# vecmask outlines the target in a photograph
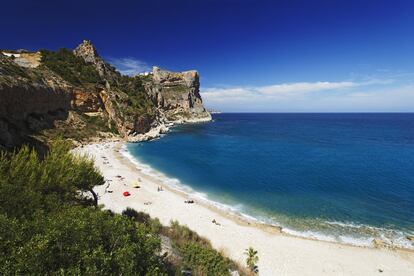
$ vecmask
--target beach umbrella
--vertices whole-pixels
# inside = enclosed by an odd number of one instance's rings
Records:
[[[123,196],[128,197],[126,196],[130,196],[130,193],[128,191],[124,191],[126,192],[123,192]]]

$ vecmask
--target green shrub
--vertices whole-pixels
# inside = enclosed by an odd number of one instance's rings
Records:
[[[26,68],[23,68],[21,67],[17,64],[10,60],[11,61],[5,61],[0,63],[0,73],[7,76],[11,76],[13,77],[18,76],[29,79],[30,77],[30,75],[28,73]]]
[[[247,267],[253,272],[259,271],[258,270],[257,265],[258,259],[259,261],[258,252],[252,247],[250,247],[246,249],[244,253],[247,256],[246,261]]]
[[[170,227],[164,229],[162,233],[171,239],[173,245],[177,250],[183,259],[181,267],[185,269],[190,269],[198,275],[229,275],[229,270],[235,268],[235,265],[227,258],[213,248],[208,240],[200,236],[195,232],[189,229],[187,226],[181,225],[176,221],[171,221]]]
[[[85,83],[104,83],[99,74],[92,65],[86,63],[82,58],[75,56],[71,50],[62,48],[55,52],[51,51],[42,49],[41,52],[42,57],[41,62],[47,67],[59,75],[64,79],[70,83],[74,85],[81,85]]]
[[[198,275],[229,275],[229,270],[230,268],[229,261],[225,258],[218,252],[212,248],[206,247],[194,242],[190,242],[183,245],[179,248],[180,253],[182,254],[184,267],[188,267],[192,269]]]
[[[143,212],[139,212],[129,207],[122,211],[122,215],[130,218],[136,222],[144,225],[150,228],[153,233],[158,233],[162,230],[162,226],[158,218],[152,219],[148,214]]]
[[[57,142],[41,160],[35,152],[27,147],[10,154],[0,153],[0,275],[147,275],[165,275],[165,264],[159,256],[160,240],[151,228],[120,215],[100,210],[79,192],[91,190],[93,186],[103,184],[103,179],[90,160],[72,155],[67,144],[63,142]]]
[[[7,236],[7,243],[0,242],[0,248],[5,250],[0,261],[5,264],[0,270],[1,275],[13,274],[28,275],[72,274],[81,275],[143,275],[148,274],[153,275],[161,274],[163,267],[157,254],[160,248],[160,241],[144,227],[120,216],[94,209],[77,206],[70,206],[56,212],[51,212],[46,215],[40,213],[35,215],[33,220],[26,220],[19,223],[15,220],[0,216],[2,237]]]
[[[103,178],[94,166],[92,161],[87,159],[75,156],[69,152],[70,146],[67,142],[58,141],[53,144],[50,150],[43,160],[39,159],[35,151],[25,146],[19,151],[8,156],[4,153],[0,153],[0,178],[2,182],[0,186],[0,211],[12,217],[29,217],[32,213],[34,209],[42,209],[48,211],[58,208],[61,203],[96,204],[96,197],[92,202],[89,198],[80,196],[79,192],[88,193],[94,196],[93,187],[104,183]]]
[[[123,75],[116,84],[113,84],[113,88],[114,87],[128,95],[128,99],[123,110],[126,114],[132,116],[139,115],[151,112],[154,106],[153,102],[151,100],[146,92],[141,78],[137,76],[134,77],[127,76]]]

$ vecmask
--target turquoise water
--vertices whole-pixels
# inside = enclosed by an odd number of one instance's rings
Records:
[[[178,126],[161,139],[138,144],[128,144],[128,150],[132,155],[155,170],[162,172],[168,180],[175,179],[176,184],[190,187],[195,191],[203,193],[208,199],[222,204],[233,210],[250,216],[265,222],[280,225],[288,232],[297,235],[364,245],[369,245],[373,237],[380,237],[389,242],[405,247],[412,246],[405,236],[414,232],[414,114],[214,114],[214,121],[209,123]]]

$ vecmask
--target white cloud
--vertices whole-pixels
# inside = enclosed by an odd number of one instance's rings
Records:
[[[126,57],[128,58],[115,58],[109,59],[109,62],[114,66],[123,74],[132,76],[142,72],[150,71],[151,67],[145,62],[131,57]]]
[[[402,112],[410,112],[414,111],[414,85],[405,85],[398,87],[391,87],[370,91],[357,91],[342,95],[337,95],[333,94],[319,99],[314,99],[314,104],[319,106],[322,111],[330,111],[329,107],[335,106],[338,111],[370,111],[375,112],[379,111]]]
[[[233,99],[247,100],[255,98],[272,97],[280,97],[327,90],[336,90],[354,87],[362,85],[354,82],[299,82],[297,83],[293,83],[277,84],[268,86],[246,87],[218,88],[207,88],[202,91],[203,97],[210,100],[223,100],[226,98]]]
[[[268,86],[259,87],[255,88],[256,91],[267,95],[285,94],[294,93],[303,93],[327,90],[341,89],[353,87],[357,86],[359,84],[352,82],[312,82],[314,83],[306,82],[298,82],[300,83],[279,84]]]
[[[356,82],[351,81],[331,82],[305,82],[278,84],[266,86],[235,87],[225,88],[217,87],[202,89],[202,97],[208,107],[215,109],[226,111],[279,111],[283,112],[308,111],[341,111],[388,110],[387,107],[397,110],[414,110],[414,86],[386,86],[395,81],[391,79],[371,79],[366,81]]]

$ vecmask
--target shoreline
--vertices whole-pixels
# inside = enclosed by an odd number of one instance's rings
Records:
[[[89,144],[74,151],[87,155],[95,160],[95,164],[103,174],[108,183],[94,188],[99,197],[99,204],[104,204],[105,208],[117,212],[122,212],[127,206],[148,213],[153,217],[158,217],[163,224],[168,224],[172,220],[177,220],[211,241],[215,248],[223,251],[230,258],[240,263],[244,263],[245,257],[242,253],[246,247],[253,246],[259,253],[259,267],[261,275],[271,275],[276,272],[283,275],[326,275],[342,273],[346,275],[377,275],[380,268],[387,275],[414,275],[414,251],[406,249],[371,248],[295,236],[282,232],[279,227],[252,221],[233,212],[227,212],[203,200],[197,201],[193,204],[184,204],[185,200],[192,196],[185,192],[174,189],[152,176],[146,174],[122,153],[123,142],[104,142],[95,144]],[[138,184],[142,187],[138,189],[133,188],[131,183],[138,179],[142,180]],[[124,190],[128,190],[132,195],[126,198],[121,195]],[[156,192],[159,186],[164,188],[164,192]],[[221,225],[212,224],[213,219]],[[117,178],[118,175],[125,178]]]
[[[312,231],[315,235],[308,236],[297,230],[284,227],[279,224],[267,222],[248,214],[234,208],[232,206],[207,198],[206,194],[195,190],[191,187],[186,185],[166,183],[169,178],[160,171],[154,169],[149,165],[142,162],[133,156],[126,147],[127,143],[122,143],[124,144],[116,146],[119,153],[117,152],[118,158],[125,159],[127,165],[132,165],[131,169],[136,169],[140,167],[147,167],[154,173],[152,173],[142,173],[151,178],[156,178],[164,188],[165,187],[170,191],[186,198],[196,199],[198,204],[232,220],[241,224],[242,225],[247,225],[259,228],[270,233],[276,233],[287,236],[309,240],[313,240],[318,241],[349,246],[371,248],[387,248],[393,250],[400,250],[414,253],[414,249],[387,243],[381,239],[372,237],[371,241],[364,243],[356,243],[334,240],[333,236],[329,236]],[[343,238],[348,238],[353,239],[353,237],[344,236]],[[376,228],[372,226],[360,225],[362,226]],[[352,227],[349,225],[343,224],[347,227]],[[155,176],[154,172],[160,176]],[[337,222],[330,222],[333,224]]]
[[[198,191],[187,185],[181,183],[178,179],[165,175],[162,171],[158,170],[143,162],[129,152],[127,148],[127,142],[120,147],[121,157],[126,159],[135,166],[145,171],[145,174],[156,179],[162,184],[167,186],[173,192],[178,193],[188,198],[197,199],[198,203],[231,219],[239,221],[246,224],[265,229],[294,237],[360,247],[375,248],[383,247],[384,248],[403,250],[414,253],[414,244],[406,237],[411,237],[411,233],[405,233],[400,230],[383,228],[362,224],[349,223],[334,221],[318,221],[324,225],[335,226],[343,228],[343,230],[352,229],[365,229],[365,232],[357,233],[357,230],[353,233],[361,236],[354,236],[350,234],[329,233],[310,228],[303,230],[296,229],[294,226],[287,226],[280,222],[268,220],[263,216],[264,214],[259,215],[249,214],[247,210],[244,211],[239,208],[234,207],[228,203],[224,203],[214,199],[209,198],[208,193]],[[392,237],[387,235],[393,235],[399,235]],[[370,234],[366,233],[370,230]],[[331,231],[336,231],[332,228]]]

